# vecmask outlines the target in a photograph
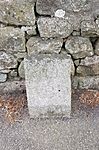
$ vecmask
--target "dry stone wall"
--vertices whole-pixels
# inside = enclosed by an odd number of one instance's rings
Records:
[[[55,53],[59,54],[62,53],[67,56],[71,57],[73,63],[72,72],[72,83],[74,88],[99,88],[99,0],[53,0],[10,0],[0,0],[0,83],[8,81],[14,82],[16,80],[24,79],[24,65],[23,61],[25,56],[37,53],[37,54],[42,53],[48,54],[51,53]]]

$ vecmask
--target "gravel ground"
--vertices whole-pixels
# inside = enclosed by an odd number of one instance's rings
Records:
[[[95,109],[90,111],[91,110],[86,110],[75,111],[71,117],[70,119],[63,118],[59,119],[52,119],[40,120],[42,119],[36,120],[30,119],[28,113],[27,109],[24,109],[22,119],[12,124],[9,123],[5,120],[3,111],[1,109],[0,112],[0,150],[99,150],[99,107]]]

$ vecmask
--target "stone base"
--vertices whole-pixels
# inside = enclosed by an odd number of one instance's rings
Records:
[[[68,117],[69,118],[71,114],[71,109],[69,105],[69,107],[64,105],[62,106],[54,106],[56,105],[53,106],[35,107],[28,106],[30,117],[31,118],[55,118]]]

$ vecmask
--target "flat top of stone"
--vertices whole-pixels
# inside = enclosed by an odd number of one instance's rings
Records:
[[[52,53],[54,54],[34,54],[30,56],[28,56],[25,58],[23,59],[27,60],[34,61],[34,62],[38,60],[39,61],[43,59],[47,59],[46,58],[49,60],[53,59],[57,59],[57,58],[61,60],[66,59],[64,60],[71,61],[70,57],[66,56],[68,55],[62,54],[56,54]]]

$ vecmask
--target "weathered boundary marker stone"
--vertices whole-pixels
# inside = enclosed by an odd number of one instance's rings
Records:
[[[24,59],[24,66],[25,70],[26,86],[27,96],[29,113],[31,118],[40,117],[46,117],[44,118],[51,116],[61,116],[70,117],[71,109],[71,59],[65,57],[67,56],[60,54],[42,54],[36,55],[35,53],[35,55],[28,57]]]

